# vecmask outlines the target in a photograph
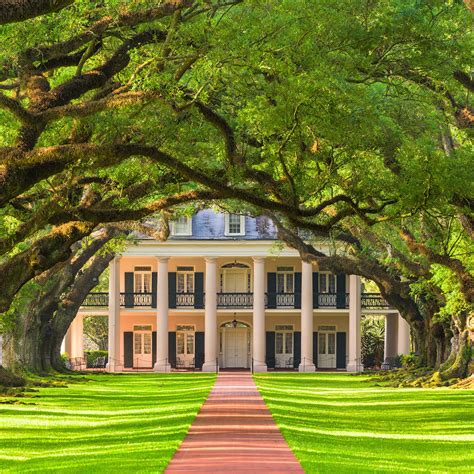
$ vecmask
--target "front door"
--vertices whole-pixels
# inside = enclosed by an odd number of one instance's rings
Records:
[[[152,331],[134,331],[133,360],[133,364],[134,368],[152,368]]]
[[[224,293],[247,293],[247,271],[243,269],[226,269],[224,275]]]
[[[318,332],[318,368],[336,368],[336,332]]]
[[[226,328],[224,333],[225,335],[225,355],[224,359],[226,368],[248,368],[248,328]]]

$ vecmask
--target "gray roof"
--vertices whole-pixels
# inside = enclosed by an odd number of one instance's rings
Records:
[[[265,216],[259,216],[255,217],[245,216],[245,235],[239,236],[225,236],[225,214],[209,209],[199,211],[192,216],[192,236],[178,236],[170,235],[169,240],[265,240],[277,240],[277,235],[276,228],[271,220]]]

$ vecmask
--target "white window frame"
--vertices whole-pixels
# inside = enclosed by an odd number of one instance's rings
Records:
[[[282,356],[294,356],[294,325],[275,325],[275,354]],[[282,334],[282,352],[277,352],[277,334]],[[291,335],[290,340],[291,338],[291,348],[292,348],[291,352],[287,352],[287,335]]]
[[[334,274],[330,272],[319,272],[318,291],[319,293],[324,294],[336,294],[337,292],[337,276]],[[334,279],[334,292],[330,293],[329,290],[329,276],[332,276]],[[326,280],[326,291],[322,291],[321,286],[321,276],[324,276]]]
[[[149,266],[150,270],[137,270],[137,268],[144,268],[139,266],[138,267],[134,267],[134,284],[133,282],[134,293],[147,294],[148,294],[152,293],[153,289],[152,288],[152,275],[151,266],[150,268]],[[149,283],[150,285],[149,292],[145,292],[144,289],[144,277],[146,274],[149,278]],[[137,276],[140,281],[140,289],[137,288]]]
[[[196,350],[195,346],[196,342],[195,337],[196,329],[195,325],[177,325],[176,330],[176,336],[177,340],[176,345],[176,353],[177,357],[184,356],[195,355],[195,350]],[[183,348],[184,352],[179,354],[178,339],[179,335],[183,337]],[[188,336],[192,336],[193,352],[189,352],[188,347]],[[184,326],[187,326],[185,330]]]
[[[191,236],[192,234],[192,217],[184,216],[180,216],[179,218],[171,221],[170,224],[170,229],[171,235],[176,236]],[[186,226],[184,231],[178,232],[177,226],[178,220],[179,219],[186,219]]]
[[[246,232],[245,225],[245,215],[240,214],[232,214],[233,215],[238,215],[240,218],[240,232],[236,233],[231,233],[230,230],[230,214],[225,214],[225,235],[228,236],[244,236]]]
[[[187,270],[180,270],[180,268],[184,268],[179,266],[177,267],[176,276],[176,292],[179,293],[178,288],[178,281],[179,275],[183,275],[184,277],[184,289],[185,291],[180,293],[194,293],[195,289],[195,270],[194,266],[184,266],[191,269]],[[189,275],[193,276],[192,277],[192,291],[189,291],[188,285],[188,281],[187,276]]]
[[[295,291],[294,266],[281,266],[277,267],[276,278],[276,284],[277,294],[283,294],[294,293]],[[278,281],[279,275],[283,275],[283,283],[284,289],[283,287],[283,292],[279,292],[279,286]],[[288,291],[288,277],[291,276],[292,282],[292,291]],[[286,270],[280,270],[284,268]]]

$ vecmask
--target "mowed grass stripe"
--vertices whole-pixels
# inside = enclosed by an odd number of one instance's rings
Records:
[[[441,473],[450,472],[474,473],[474,390],[430,389],[396,389],[377,386],[369,377],[346,374],[276,374],[255,374],[257,385],[285,438],[307,473],[353,473],[412,472]]]
[[[77,383],[70,383],[68,388],[41,388],[38,397],[20,399],[32,405],[0,405],[0,472],[71,472],[75,473],[102,472],[162,472],[185,436],[199,409],[207,397],[215,381],[215,374],[142,374],[114,375],[102,374],[76,378]]]

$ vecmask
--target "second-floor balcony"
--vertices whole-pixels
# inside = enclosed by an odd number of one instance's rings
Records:
[[[222,309],[253,309],[253,292],[235,293],[218,292],[217,297],[217,308]],[[301,309],[301,293],[270,293],[266,292],[265,297],[266,309]],[[314,293],[313,298],[313,309],[347,309],[349,305],[349,293]],[[169,308],[178,308],[203,309],[205,305],[205,294],[201,292],[195,292],[169,294]],[[120,306],[126,308],[156,308],[156,299],[152,293],[129,293],[121,292],[120,297]],[[361,305],[363,309],[375,310],[380,309],[389,309],[390,305],[377,293],[361,293]],[[84,307],[109,307],[109,295],[105,292],[93,292],[86,297],[82,305]]]

